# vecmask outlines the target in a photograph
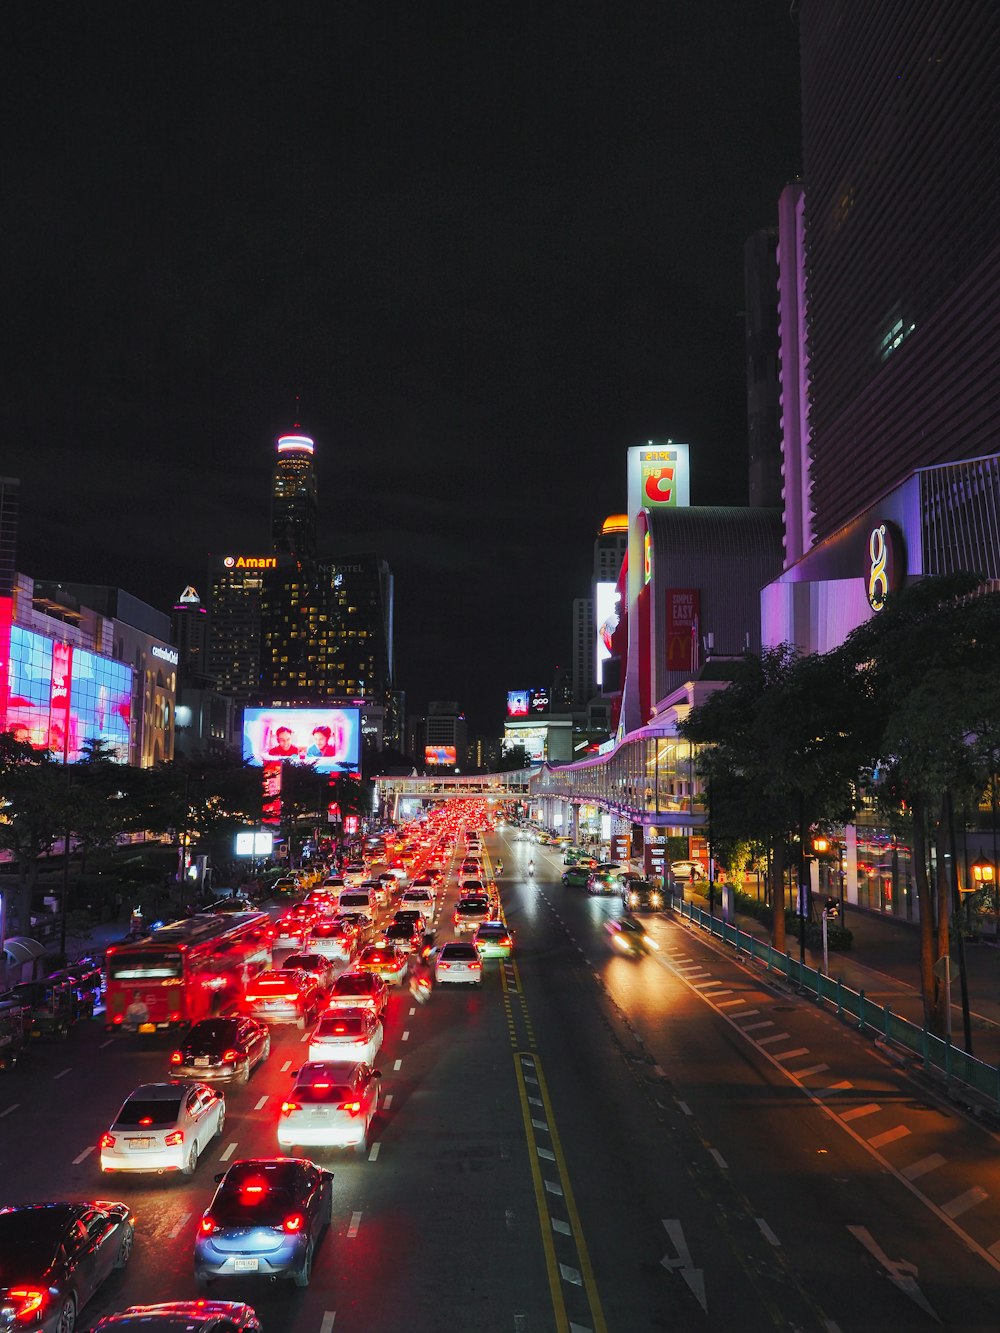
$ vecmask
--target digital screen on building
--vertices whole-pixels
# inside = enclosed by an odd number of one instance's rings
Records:
[[[310,765],[322,772],[357,772],[360,766],[360,709],[356,707],[337,707],[303,708],[245,708],[243,726],[243,759],[256,767],[285,760]]]
[[[457,749],[455,745],[426,745],[425,750],[425,766],[441,765],[446,766],[455,766],[457,762]]]
[[[505,731],[503,742],[503,749],[505,753],[515,748],[523,746],[529,761],[533,763],[540,763],[545,761],[547,729],[543,727],[534,728],[530,727],[519,727]]]
[[[507,717],[527,717],[529,710],[531,692],[527,690],[515,690],[507,692]]]
[[[543,688],[530,691],[530,711],[533,713],[547,713],[550,708],[550,702],[549,691]]]
[[[618,625],[618,600],[616,583],[601,581],[594,584],[596,632],[596,659],[595,680],[599,687],[602,681],[602,664],[611,657],[611,639]]]
[[[235,855],[240,856],[270,856],[273,850],[274,834],[270,831],[244,831],[235,834]]]
[[[133,673],[130,666],[69,644],[58,642],[14,624],[10,630],[10,654],[6,685],[6,730],[39,750],[49,750],[55,758],[75,762],[82,758],[86,741],[102,741],[113,760],[127,764],[129,757]]]

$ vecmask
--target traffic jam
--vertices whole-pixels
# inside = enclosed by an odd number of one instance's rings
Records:
[[[60,1042],[76,1020],[105,1027],[99,1057],[134,1049],[156,1075],[105,1106],[105,1131],[76,1157],[101,1180],[94,1199],[6,1199],[0,1207],[0,1329],[77,1333],[82,1329],[261,1329],[252,1294],[264,1279],[307,1288],[323,1267],[323,1239],[334,1218],[333,1174],[344,1159],[378,1160],[378,1119],[390,1110],[392,1080],[410,1035],[405,1022],[441,986],[482,986],[484,970],[514,951],[483,836],[494,827],[485,801],[464,800],[432,812],[399,836],[388,830],[365,841],[363,854],[336,873],[285,874],[271,890],[277,899],[267,911],[235,900],[107,948],[104,973],[83,965],[43,985],[41,995],[9,993],[0,1003],[20,1014],[22,1031]],[[208,1206],[190,1214],[191,1270],[172,1300],[87,1318],[87,1307],[143,1241],[142,1209],[131,1207],[129,1185],[147,1190],[205,1176],[216,1186]],[[271,1118],[273,1155],[244,1157],[238,1154],[240,1120],[266,1107]],[[262,1066],[282,1056],[283,1093],[257,1098],[246,1088]],[[27,1137],[18,1152],[44,1151]],[[208,1293],[222,1279],[225,1300]],[[20,1050],[3,1062],[13,1071]]]

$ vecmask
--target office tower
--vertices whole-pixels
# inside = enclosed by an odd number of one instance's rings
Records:
[[[178,668],[180,678],[185,684],[208,679],[208,614],[195,588],[189,584],[182,592],[171,610],[171,633],[179,658]]]
[[[208,674],[218,691],[244,705],[259,686],[261,610],[265,574],[295,565],[290,556],[269,554],[239,554],[209,557],[209,621]]]
[[[779,349],[777,283],[777,228],[760,230],[748,238],[744,247],[744,287],[748,441],[749,449],[749,502],[752,507],[779,508],[781,501],[781,436],[778,367]]]
[[[801,49],[808,319],[811,496],[817,540],[826,537],[916,469],[996,453],[1000,410],[996,389],[1000,347],[1000,246],[997,242],[997,143],[1000,139],[1000,100],[996,92],[1000,12],[994,0],[968,0],[945,6],[938,0],[800,0],[799,15]]]
[[[597,638],[593,597],[573,598],[572,609],[572,703],[583,705],[595,694],[596,650]]]
[[[306,435],[295,433],[280,436],[276,442],[276,458],[272,482],[271,513],[271,546],[275,553],[292,555],[300,559],[309,559],[315,555],[317,542],[318,502],[313,440]]]

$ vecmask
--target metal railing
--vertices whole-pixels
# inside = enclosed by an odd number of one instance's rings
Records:
[[[673,896],[668,905],[684,918],[734,948],[736,952],[763,963],[767,970],[785,977],[801,989],[834,1008],[838,1018],[910,1052],[920,1060],[924,1069],[940,1071],[947,1080],[960,1083],[989,1101],[994,1111],[1000,1111],[1000,1068],[976,1059],[952,1043],[892,1012],[889,1006],[876,1003],[867,998],[863,989],[858,991],[777,949],[768,941],[762,940],[691,903]]]

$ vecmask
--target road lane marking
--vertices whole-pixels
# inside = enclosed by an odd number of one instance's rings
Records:
[[[115,1039],[114,1037],[107,1038],[107,1040],[100,1044],[99,1049],[103,1049],[112,1044]]]
[[[396,1073],[401,1069],[402,1061],[401,1059],[397,1059],[394,1063],[393,1068]]]
[[[286,1060],[282,1066],[280,1072],[285,1073],[291,1068],[292,1062],[291,1060]]]
[[[703,990],[716,987],[721,986],[722,982],[715,980],[709,980],[709,981],[693,983],[692,988],[696,990]]]
[[[393,1099],[393,1094],[389,1094],[384,1097],[383,1102],[383,1107],[386,1111],[390,1109]]]
[[[561,1185],[556,1181],[545,1179],[544,1182],[545,1189],[547,1192],[559,1197],[563,1197],[563,1191]]]
[[[774,1053],[773,1058],[779,1061],[790,1060],[809,1053],[808,1048],[798,1048],[793,1050]]]
[[[581,1287],[583,1286],[583,1279],[580,1271],[566,1264],[560,1263],[559,1268],[560,1273],[564,1280],[574,1285]]]
[[[743,1019],[760,1013],[760,1010],[756,1008],[752,1008],[741,1012],[741,1014],[733,1016],[734,1021]]]
[[[357,1237],[363,1212],[357,1211],[352,1213],[351,1218],[347,1232],[347,1239],[353,1239]]]
[[[797,1079],[803,1079],[820,1073],[824,1073],[829,1070],[829,1066],[823,1062],[800,1070],[790,1071],[791,1075]]]
[[[319,1333],[332,1333],[333,1326],[335,1321],[336,1315],[336,1311],[326,1311],[321,1322]]]
[[[748,1025],[740,1029],[744,1032],[748,1032],[776,1026],[772,1020],[762,1020],[762,1021]]]
[[[547,1148],[540,1146],[536,1146],[537,1155],[541,1158],[547,1161],[555,1161],[555,1155],[553,1151]]]
[[[269,1099],[267,1094],[259,1099],[254,1108],[255,1111],[261,1111]]]
[[[946,1204],[942,1205],[942,1210],[946,1216],[953,1220],[971,1208],[989,1198],[988,1192],[978,1186],[974,1186]]]
[[[762,1046],[790,1039],[790,1034],[786,1033],[782,1033],[772,1034],[768,1036],[757,1039],[757,1044]]]
[[[401,1035],[401,1040],[404,1042],[408,1041],[410,1037],[410,1031],[405,1029]]]
[[[721,1008],[726,1008],[741,1005],[745,1003],[745,999],[733,999],[721,1002],[718,1007]]]
[[[728,1170],[728,1166],[718,1149],[709,1146],[708,1151],[721,1169]]]
[[[873,1148],[877,1149],[909,1135],[911,1131],[906,1126],[900,1125],[894,1128],[874,1136],[868,1140],[869,1145]]]
[[[812,1094],[817,1098],[822,1098],[830,1095],[836,1092],[849,1090],[853,1089],[853,1083],[848,1080],[844,1080],[839,1083],[835,1084],[823,1089],[819,1090]]]
[[[907,1180],[914,1181],[943,1165],[946,1164],[946,1158],[940,1154],[934,1153],[903,1169],[901,1173]]]
[[[71,1067],[68,1067],[52,1077],[56,1080],[60,1079],[70,1072],[71,1072]]]
[[[168,1239],[176,1239],[184,1227],[192,1216],[191,1212],[185,1212],[173,1228],[168,1234]]]
[[[845,1122],[849,1122],[878,1112],[882,1109],[878,1104],[872,1103],[850,1108],[840,1112],[840,1119]]]
[[[219,1161],[228,1161],[234,1154],[238,1145],[236,1141],[232,1141],[220,1155]]]
[[[19,1103],[15,1103],[8,1107],[0,1114],[0,1118],[5,1117],[10,1114],[17,1109],[20,1105]]]
[[[683,1114],[690,1117],[693,1113],[689,1105],[684,1101],[678,1101],[678,1105]]]
[[[73,1159],[73,1165],[80,1165],[94,1150],[94,1146],[89,1146]]]
[[[560,1234],[570,1236],[572,1233],[570,1225],[561,1219],[553,1218],[551,1220],[553,1229]]]
[[[369,1154],[368,1160],[372,1162],[376,1161],[378,1157],[380,1149],[380,1142],[376,1142],[372,1144]]]
[[[548,1124],[543,1120],[532,1118],[531,1123],[533,1127],[543,1131],[548,1132]]]
[[[773,1231],[764,1219],[760,1218],[754,1218],[755,1222],[765,1239],[774,1247],[780,1247],[780,1242]]]
[[[413,1016],[416,1012],[416,1011],[415,1007],[411,1007],[408,1012],[408,1016]]]

